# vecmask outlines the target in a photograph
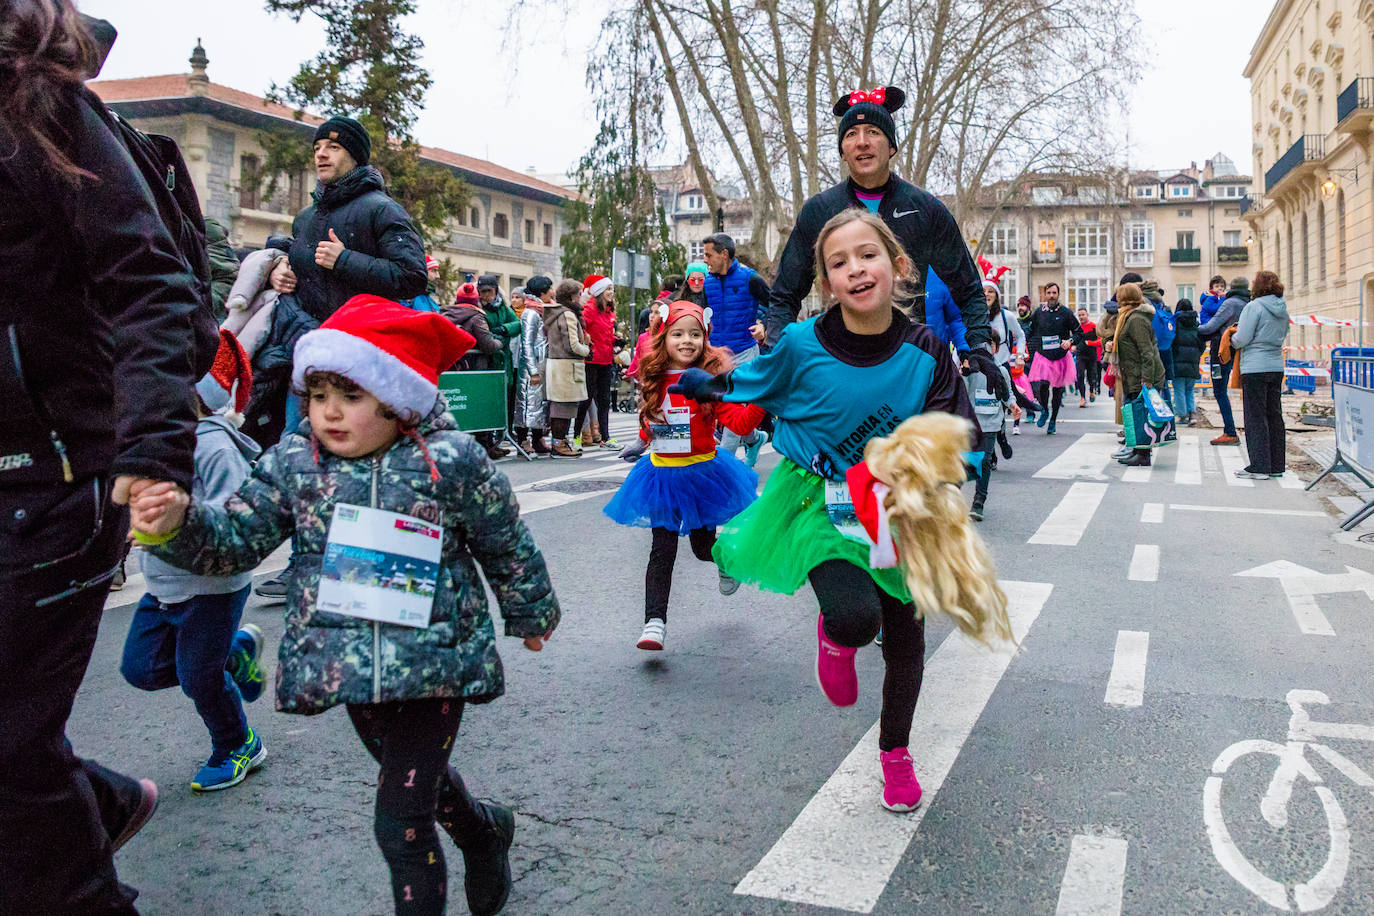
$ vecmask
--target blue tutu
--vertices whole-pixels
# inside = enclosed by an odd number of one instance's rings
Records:
[[[608,517],[623,525],[651,528],[663,527],[685,535],[693,529],[717,527],[747,508],[757,497],[758,475],[728,452],[718,451],[713,459],[680,466],[658,466],[646,455],[637,462],[616,494],[603,510]]]

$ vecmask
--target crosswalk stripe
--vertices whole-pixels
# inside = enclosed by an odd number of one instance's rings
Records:
[[[1158,580],[1160,560],[1160,551],[1158,546],[1141,544],[1135,546],[1128,573],[1128,581],[1154,582]]]
[[[1051,461],[1032,476],[1042,479],[1072,479],[1107,480],[1103,470],[1117,445],[1114,433],[1090,433],[1080,436]]]
[[[1125,839],[1103,836],[1076,835],[1073,839],[1056,910],[1056,916],[1120,916],[1123,902],[1125,869],[1127,863],[1128,843]]]
[[[1244,468],[1247,462],[1247,457],[1243,449],[1233,446],[1215,446],[1222,468],[1222,473],[1227,484],[1231,486],[1254,487],[1254,480],[1236,478],[1235,473]]]
[[[1033,544],[1076,546],[1101,503],[1108,488],[1107,484],[1075,482],[1055,508],[1027,542]]]
[[[1200,460],[1200,441],[1198,435],[1179,435],[1176,446],[1177,450],[1177,465],[1175,471],[1175,483],[1183,485],[1202,485],[1202,476]]]
[[[1123,630],[1118,632],[1111,672],[1104,699],[1105,704],[1137,708],[1142,705],[1149,643],[1149,633]]]

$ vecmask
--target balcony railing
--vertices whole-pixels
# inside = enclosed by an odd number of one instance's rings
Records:
[[[1343,122],[1351,115],[1357,111],[1374,109],[1374,77],[1355,78],[1337,98],[1337,123]]]
[[[1246,213],[1254,207],[1254,201],[1252,197],[1248,196],[1242,198],[1240,205],[1240,215],[1244,216]]]
[[[1200,263],[1202,251],[1198,248],[1174,248],[1170,250],[1170,264],[1179,264]]]
[[[1124,267],[1143,267],[1147,268],[1153,265],[1154,251],[1127,250],[1123,254]]]
[[[1243,263],[1248,262],[1249,256],[1249,250],[1248,246],[1240,245],[1242,246],[1218,246],[1217,253],[1217,259],[1218,263]]]
[[[1061,261],[1061,255],[1058,251],[1052,252],[1045,252],[1033,251],[1031,258],[1033,265],[1045,264],[1048,265],[1059,264]]]
[[[1321,160],[1324,154],[1324,135],[1303,135],[1293,145],[1265,174],[1266,193],[1270,193],[1289,173],[1306,162]]]

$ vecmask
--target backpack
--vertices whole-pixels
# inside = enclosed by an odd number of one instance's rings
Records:
[[[1158,349],[1162,351],[1170,350],[1176,334],[1176,319],[1161,306],[1156,308],[1152,323]]]

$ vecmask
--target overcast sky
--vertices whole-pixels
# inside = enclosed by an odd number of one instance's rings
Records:
[[[584,86],[585,56],[595,47],[602,0],[578,0],[579,14],[566,24],[561,18],[522,21],[519,33],[503,38],[501,29],[508,17],[506,4],[456,0],[421,0],[411,28],[425,40],[424,64],[435,80],[415,132],[423,143],[486,159],[520,171],[532,165],[542,173],[564,172],[574,164],[596,134],[595,116]],[[1224,151],[1245,174],[1251,172],[1249,89],[1240,72],[1273,4],[1266,0],[1138,0],[1143,30],[1140,39],[1153,65],[1136,80],[1129,126],[1131,168],[1177,168]],[[188,72],[190,52],[199,36],[207,50],[210,80],[255,94],[264,94],[274,80],[283,83],[322,46],[322,28],[308,17],[300,23],[264,12],[262,0],[219,0],[215,4],[167,0],[77,0],[83,11],[111,20],[121,33],[101,77],[120,78]]]

